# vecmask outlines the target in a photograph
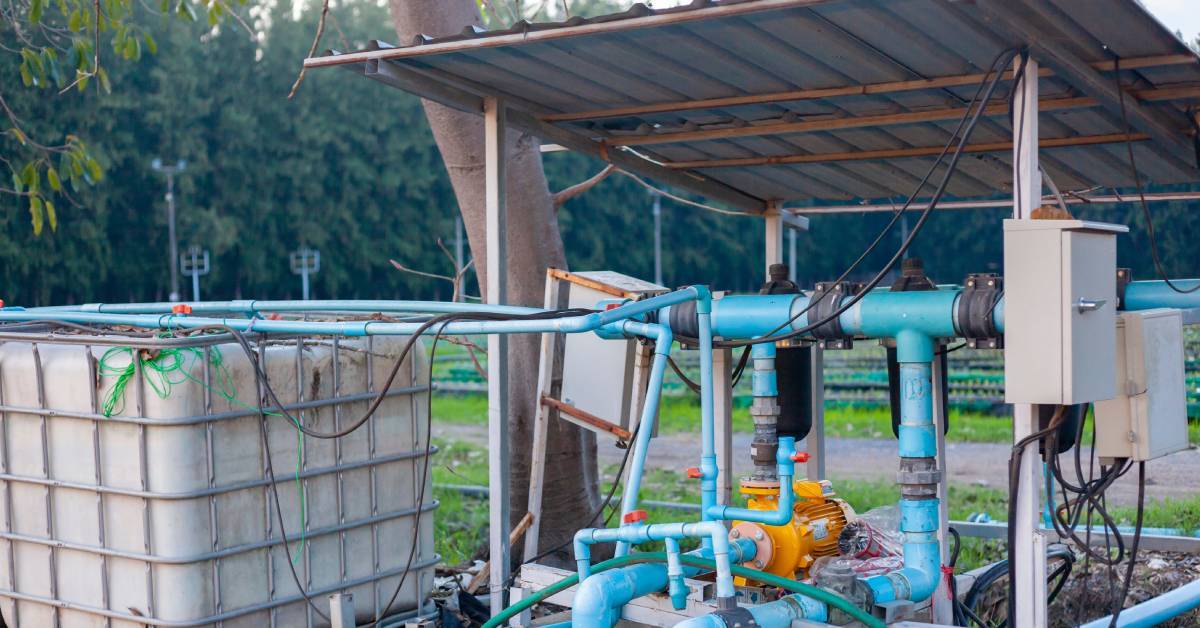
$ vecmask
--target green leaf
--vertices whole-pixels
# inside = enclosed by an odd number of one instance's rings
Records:
[[[150,34],[149,32],[143,34],[143,36],[145,43],[147,49],[151,55],[157,54],[157,46],[156,42]]]
[[[99,163],[93,158],[88,158],[86,166],[87,164],[88,171],[93,181],[100,181],[103,176],[103,172]]]
[[[42,17],[44,9],[44,0],[32,0],[29,13],[29,20],[33,23],[39,23]]]
[[[219,22],[219,18],[218,5],[214,4],[207,12],[207,22],[210,27],[215,27]]]
[[[194,22],[197,18],[195,10],[187,0],[181,0],[177,10],[178,14],[190,21]]]
[[[24,191],[24,183],[19,174],[13,171],[12,177],[14,188],[17,193],[20,193]]]
[[[52,166],[47,169],[46,175],[50,188],[56,192],[61,191],[62,187],[61,180],[56,169]]]
[[[68,21],[68,28],[73,32],[78,32],[82,30],[82,15],[79,9],[75,9],[70,14]]]
[[[53,202],[47,199],[44,202],[47,220],[52,231],[57,231],[57,219],[56,210]]]
[[[23,146],[27,145],[28,138],[22,130],[16,127],[11,127],[10,132],[21,144]]]
[[[77,81],[76,85],[79,92],[85,91],[88,83],[90,79],[90,74],[77,69]]]
[[[111,94],[112,90],[107,71],[104,67],[100,67],[97,72],[100,82],[102,88],[106,94]]]
[[[44,218],[43,209],[43,204],[42,199],[38,196],[33,196],[30,200],[30,207],[31,221],[35,235],[40,235],[43,229]]]
[[[22,183],[32,192],[36,192],[40,186],[40,175],[36,167],[36,162],[28,162],[22,170],[21,175]]]
[[[25,87],[31,87],[33,84],[33,78],[29,71],[27,64],[22,63],[19,68],[19,73],[21,77],[22,82]]]
[[[137,39],[130,38],[126,38],[124,44],[122,54],[126,60],[130,60],[134,58],[137,53],[136,44]]]

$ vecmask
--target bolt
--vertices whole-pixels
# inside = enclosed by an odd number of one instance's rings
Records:
[[[761,569],[763,566],[762,560],[760,559],[756,559],[753,564],[757,568]]]
[[[760,530],[756,531],[754,536],[755,540],[760,541],[764,539],[764,535],[762,531]]]
[[[730,536],[731,538],[736,539],[740,538],[741,534],[740,534],[739,530],[735,529],[731,531]]]

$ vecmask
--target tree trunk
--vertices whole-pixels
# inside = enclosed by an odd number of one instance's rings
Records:
[[[565,256],[552,199],[544,174],[538,139],[515,131],[508,134],[507,224],[509,302],[515,305],[540,306],[543,302],[547,267],[566,268]],[[540,549],[544,551],[569,539],[599,504],[595,435],[564,421],[553,420],[549,428]],[[482,115],[466,113],[429,101],[423,101],[426,114],[447,169],[462,214],[481,290],[486,284],[486,254],[484,182],[484,136]],[[526,513],[532,445],[532,429],[535,416],[539,338],[533,335],[514,336],[509,343],[509,420],[511,451],[512,525]],[[418,35],[442,36],[457,33],[469,26],[483,26],[475,0],[389,0],[390,11],[401,45],[407,45]],[[569,545],[554,558],[570,565]],[[512,551],[519,558],[519,547]]]

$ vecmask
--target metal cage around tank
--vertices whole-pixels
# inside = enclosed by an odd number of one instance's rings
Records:
[[[361,621],[380,618],[405,568],[416,525],[420,532],[410,570],[390,612],[428,613],[434,564],[432,513],[436,508],[427,468],[427,398],[429,390],[424,352],[417,345],[375,415],[346,439],[300,438],[297,428],[270,406],[265,432],[259,425],[263,384],[254,375],[249,357],[226,334],[171,338],[138,338],[34,329],[0,334],[0,608],[9,625],[84,626],[326,625],[299,593],[290,569],[326,615],[328,593],[354,592]],[[313,429],[335,431],[358,417],[378,394],[404,338],[271,337],[247,335],[285,410]],[[146,371],[163,356],[180,362],[168,381]],[[278,497],[289,553],[273,509]],[[107,354],[116,358],[117,368],[105,364]]]

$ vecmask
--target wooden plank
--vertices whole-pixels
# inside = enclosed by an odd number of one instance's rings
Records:
[[[523,561],[527,562],[536,557],[539,550],[545,470],[546,452],[551,407],[540,403],[535,413],[533,431],[529,490],[527,504],[528,512],[533,515],[533,521],[524,545]],[[556,345],[558,341],[558,333],[542,333],[541,340],[537,393],[541,397],[551,396],[552,383],[556,375],[555,366],[562,367],[555,363]],[[544,307],[549,310],[559,308],[560,284],[555,278],[554,274],[558,269],[549,268],[547,272],[544,301]]]
[[[797,122],[775,122],[738,127],[669,132],[651,135],[622,136],[603,140],[608,146],[638,146],[758,136],[839,130],[955,120],[964,116],[965,107],[929,109],[869,116],[842,117],[828,116]],[[1189,84],[1130,91],[1127,106],[1140,102],[1200,98],[1200,86]],[[1104,103],[1094,97],[1069,97],[1040,100],[1038,108],[1042,111],[1051,111],[1097,107]],[[998,103],[987,106],[985,115],[994,117],[1008,114],[1008,104]]]
[[[609,146],[638,146],[784,134],[803,133],[933,122],[959,119],[965,114],[965,108],[955,107],[920,110],[869,116],[839,117],[829,116],[798,122],[775,122],[757,125],[665,133],[654,135],[640,135],[609,138],[602,142]],[[1094,107],[1098,101],[1086,96],[1045,100],[1041,105],[1042,110],[1061,110]],[[1008,104],[996,103],[985,108],[984,115],[995,117],[1008,114]]]
[[[846,161],[879,160],[940,155],[944,147],[938,146],[864,151],[853,151],[796,155],[674,162],[663,164],[670,169],[696,169],[813,163],[826,163]],[[1048,148],[1107,144],[1127,141],[1144,141],[1150,138],[1145,134],[1107,134],[1103,135],[1062,138],[1046,138],[1039,141],[1040,148]],[[967,144],[963,149],[967,153],[1004,152],[1012,149],[1012,141]]]
[[[600,22],[588,22],[580,25],[495,35],[381,50],[371,50],[332,56],[312,57],[304,60],[304,68],[321,67],[364,62],[375,59],[396,59],[427,56],[514,45],[522,45],[574,37],[661,27],[724,17],[732,17],[783,9],[809,7],[830,3],[836,0],[759,0],[755,2],[716,5],[704,8],[675,11],[664,11],[643,16]]]
[[[482,567],[465,589],[467,593],[474,595],[485,585],[490,582],[491,563],[490,559],[481,566]],[[510,546],[516,544],[522,536],[529,528],[535,519],[533,513],[527,512],[524,516],[510,532],[508,539]]]
[[[837,97],[875,95],[964,86],[978,85],[988,76],[984,72],[919,80],[890,81],[877,83],[823,88],[792,90],[760,94],[636,105],[577,112],[548,114],[541,117],[544,122],[573,122],[664,113],[726,108],[742,106],[813,100]],[[1132,58],[1121,62],[1122,69],[1130,69],[1200,63],[1195,55],[1176,54]],[[1111,71],[1115,65],[1111,60],[1090,64],[1096,70]],[[1055,77],[1053,69],[1044,68],[1038,71],[1039,77]],[[1010,71],[1006,80],[1013,79]]]
[[[565,402],[543,395],[540,400],[541,404],[552,407],[576,422],[594,431],[598,430],[612,435],[619,439],[628,443],[632,437],[632,433],[617,425]]]

